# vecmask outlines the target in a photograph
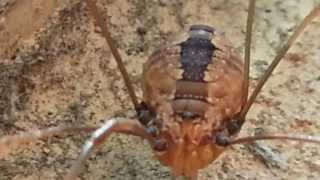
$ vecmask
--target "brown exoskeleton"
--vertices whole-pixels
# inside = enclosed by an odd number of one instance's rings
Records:
[[[185,38],[176,44],[156,51],[149,59],[144,68],[143,85],[144,95],[142,103],[138,102],[118,52],[111,42],[111,38],[106,25],[100,16],[93,0],[88,0],[87,3],[102,33],[106,38],[119,65],[137,113],[137,120],[127,120],[116,118],[109,120],[101,128],[56,128],[27,133],[21,135],[4,137],[0,139],[0,148],[7,148],[11,145],[59,134],[85,131],[89,132],[94,131],[92,137],[85,145],[82,153],[70,172],[65,179],[75,179],[80,170],[83,163],[89,156],[93,149],[102,143],[112,133],[122,133],[136,135],[147,139],[150,143],[161,163],[171,167],[175,176],[184,176],[196,179],[198,170],[204,168],[219,156],[226,147],[237,143],[250,142],[262,139],[288,139],[309,142],[320,143],[320,140],[315,137],[311,137],[279,135],[264,135],[240,138],[235,138],[245,120],[248,111],[267,79],[293,42],[311,20],[320,13],[320,7],[315,8],[303,21],[284,47],[280,50],[278,55],[259,82],[252,94],[248,97],[249,68],[251,32],[254,12],[254,0],[250,1],[246,46],[245,61],[242,60],[222,34],[217,33],[214,28],[204,25],[197,25],[191,26],[190,30]]]

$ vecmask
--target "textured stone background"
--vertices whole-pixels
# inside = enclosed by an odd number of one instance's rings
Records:
[[[0,135],[11,134],[26,130],[65,125],[97,125],[102,123],[103,119],[116,115],[133,113],[131,104],[119,73],[106,44],[99,34],[95,33],[92,21],[83,2],[78,0],[0,0]],[[243,0],[174,0],[99,0],[101,9],[110,22],[111,31],[124,60],[138,94],[141,98],[140,80],[143,63],[154,50],[172,39],[180,32],[186,30],[190,24],[205,23],[225,32],[236,48],[243,52],[247,2]],[[319,110],[320,104],[320,42],[320,17],[306,31],[292,48],[269,81],[249,114],[248,120],[240,135],[251,135],[258,129],[269,132],[320,134]],[[224,155],[201,172],[200,179],[320,179],[320,146],[291,142],[259,142],[259,147],[263,147],[274,155],[273,161],[265,162],[259,159],[256,152],[257,148],[241,145],[230,148]],[[90,159],[86,164],[82,179],[129,179],[171,179],[169,169],[164,167],[152,157],[152,152],[146,142],[134,137],[114,135]],[[253,41],[252,83],[254,84],[275,55],[277,48],[286,41],[294,28],[313,7],[320,4],[320,0],[258,0]],[[41,141],[14,152],[0,161],[0,180],[17,179],[61,179],[79,153],[81,146],[88,136],[77,136],[61,139],[55,138],[45,141]]]

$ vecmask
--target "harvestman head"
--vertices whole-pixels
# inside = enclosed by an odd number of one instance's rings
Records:
[[[208,97],[201,94],[198,90],[202,86],[211,83],[206,80],[207,67],[203,70],[203,66],[199,66],[198,69],[191,69],[188,63],[196,57],[189,54],[201,52],[200,56],[210,64],[212,56],[218,59],[220,55],[225,57],[224,50],[221,50],[220,46],[213,43],[215,33],[213,28],[203,25],[197,25],[191,26],[188,39],[170,48],[158,51],[154,53],[144,67],[144,88],[145,94],[144,101],[139,102],[134,92],[131,82],[122,62],[120,55],[113,43],[111,36],[107,28],[107,24],[101,17],[96,6],[96,0],[87,0],[86,3],[96,22],[96,25],[100,27],[102,36],[106,39],[123,77],[131,99],[137,113],[137,119],[112,118],[100,127],[59,127],[42,130],[23,133],[19,135],[0,137],[0,158],[5,152],[9,152],[12,147],[16,147],[22,144],[49,137],[66,134],[77,134],[81,132],[93,133],[91,137],[85,144],[78,160],[74,163],[70,172],[65,178],[66,180],[74,179],[79,174],[81,167],[94,149],[101,145],[111,133],[123,133],[138,136],[148,140],[155,151],[161,153],[158,156],[159,160],[165,165],[171,166],[175,175],[182,175],[196,180],[198,169],[203,168],[211,162],[227,147],[235,144],[246,143],[261,140],[290,140],[320,144],[320,138],[313,136],[306,136],[279,134],[271,134],[243,137],[236,137],[246,119],[246,116],[257,96],[275,68],[294,42],[312,20],[316,17],[320,15],[320,6],[318,6],[308,14],[290,37],[287,43],[283,45],[269,67],[259,81],[253,92],[249,96],[249,77],[250,55],[251,37],[255,6],[255,0],[250,0],[247,23],[244,64],[240,61],[239,67],[242,67],[239,72],[243,76],[239,78],[239,85],[235,91],[240,95],[239,100],[239,110],[234,113],[227,120],[223,120],[209,124],[202,123],[203,119],[210,121],[210,117],[204,117],[204,113],[210,110],[197,109],[191,105],[189,106],[183,104],[192,102],[202,107],[207,107],[203,101]],[[154,96],[155,89],[150,82],[150,74],[157,76],[163,75],[159,71],[167,57],[177,57],[182,60],[178,64],[176,69],[173,69],[176,86],[174,90],[175,93],[173,99],[168,98],[173,105],[174,117],[166,119],[160,119],[166,116],[167,110],[160,110],[155,107],[153,102],[166,104],[168,102],[161,97]],[[210,152],[212,156],[204,156],[196,152],[196,156],[204,159],[206,163],[199,164],[195,159],[192,159],[192,151],[189,159],[189,154],[184,154],[185,159],[178,158],[181,148],[190,147],[190,146],[198,152]],[[205,127],[213,124],[219,127],[211,130],[210,136],[205,134]],[[192,141],[175,141],[175,136],[188,136]],[[192,93],[188,92],[188,99],[186,96],[185,89],[191,89]],[[170,129],[182,130],[178,132],[171,132]],[[190,163],[194,165],[187,166],[182,163]],[[170,78],[164,82],[172,82]],[[215,54],[214,50],[222,52]],[[193,88],[195,83],[199,88]],[[197,132],[195,127],[201,129]],[[194,138],[199,136],[201,140]],[[200,75],[195,73],[200,71]],[[149,98],[159,98],[155,100]],[[199,145],[202,143],[207,143],[204,145]],[[198,96],[190,96],[196,94]],[[197,141],[202,142],[197,144]],[[180,127],[173,127],[176,125]]]

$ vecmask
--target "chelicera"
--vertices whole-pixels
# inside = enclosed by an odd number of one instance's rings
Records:
[[[5,148],[25,142],[29,142],[42,138],[65,133],[93,132],[92,136],[84,146],[82,152],[65,179],[75,179],[81,170],[82,166],[93,150],[103,143],[110,134],[115,133],[131,134],[148,140],[156,156],[163,165],[171,167],[174,176],[182,176],[192,179],[197,179],[199,169],[204,168],[218,157],[227,147],[235,144],[251,142],[259,140],[278,139],[292,140],[320,144],[320,139],[313,136],[293,136],[277,134],[269,134],[245,137],[236,137],[246,119],[247,114],[258,94],[274,69],[303,30],[312,20],[320,14],[320,6],[316,7],[303,21],[280,51],[258,83],[252,94],[248,95],[251,36],[255,4],[255,0],[250,0],[248,15],[244,62],[226,38],[212,27],[205,25],[192,25],[185,37],[175,44],[158,50],[152,54],[143,67],[143,101],[138,101],[120,56],[113,43],[105,21],[100,16],[94,0],[87,0],[86,2],[97,24],[101,28],[101,33],[107,41],[120,69],[136,112],[136,119],[113,118],[109,120],[99,128],[93,127],[76,127],[68,128],[60,127],[43,130],[36,132],[27,132],[20,135],[3,137],[0,140],[0,147]]]

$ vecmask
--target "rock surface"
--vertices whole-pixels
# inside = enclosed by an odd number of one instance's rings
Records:
[[[11,134],[32,129],[69,125],[99,125],[107,118],[117,115],[127,115],[133,113],[132,105],[114,60],[103,38],[97,34],[84,2],[79,0],[0,0],[0,135]],[[105,18],[109,19],[110,30],[123,58],[137,93],[141,97],[141,80],[142,65],[153,51],[164,44],[169,43],[176,35],[185,30],[192,24],[202,23],[214,26],[218,31],[224,31],[237,49],[243,54],[247,1],[237,0],[190,0],[186,1],[180,0],[171,1],[163,0],[113,0],[105,1],[99,0],[99,6]],[[248,121],[239,136],[252,135],[257,129],[269,132],[279,132],[291,134],[319,134],[320,130],[320,63],[320,17],[309,26],[278,67],[249,113]],[[256,149],[241,145],[234,146],[224,153],[222,157],[200,172],[200,180],[213,179],[257,179],[261,180],[278,179],[320,179],[320,146],[291,142],[259,142]],[[171,179],[169,170],[154,159],[148,144],[138,138],[121,135],[113,135],[90,159],[86,164],[81,179],[120,179]],[[87,135],[78,135],[67,138],[53,138],[35,143],[22,149],[18,149],[0,161],[0,180],[9,180],[62,179],[79,153]],[[251,83],[255,84],[275,55],[277,48],[287,40],[294,28],[313,7],[320,4],[320,0],[294,0],[290,1],[274,0],[259,0],[257,4],[256,21],[253,37],[253,48]],[[264,152],[271,152],[272,156],[278,156],[269,159],[270,163],[259,159]]]

